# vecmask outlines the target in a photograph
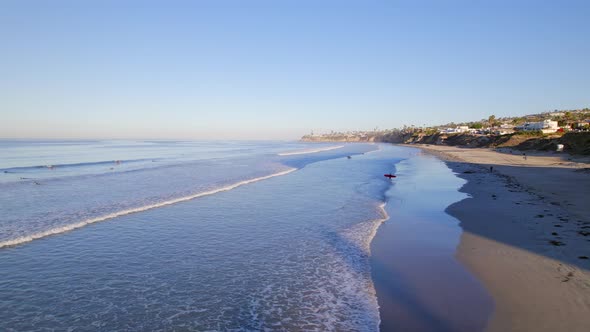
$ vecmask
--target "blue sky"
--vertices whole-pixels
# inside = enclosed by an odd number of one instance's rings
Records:
[[[0,1],[0,137],[39,138],[145,138],[296,139],[310,131],[384,128],[477,120],[495,113],[497,117],[590,106],[590,1],[196,1]]]

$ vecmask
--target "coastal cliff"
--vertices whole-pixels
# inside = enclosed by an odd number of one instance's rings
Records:
[[[430,133],[405,131],[392,131],[388,132],[369,132],[357,134],[342,134],[336,133],[321,135],[306,135],[301,138],[302,141],[313,142],[377,142],[403,144],[425,144],[455,146],[481,148],[495,148],[500,147],[521,150],[529,150],[556,151],[558,145],[562,143],[565,152],[573,154],[590,155],[590,132],[575,132],[562,134],[544,135],[534,135],[518,133],[503,135],[446,134],[440,133]]]

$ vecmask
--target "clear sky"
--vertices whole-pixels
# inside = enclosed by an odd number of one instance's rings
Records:
[[[392,1],[244,1],[55,1],[0,0],[0,138],[169,138],[296,139],[312,130],[345,130],[400,127],[404,125],[425,125],[477,120],[493,114],[499,117],[590,106],[590,1]]]

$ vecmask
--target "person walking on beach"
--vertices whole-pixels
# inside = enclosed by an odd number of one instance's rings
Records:
[[[527,160],[527,158],[526,153],[523,153],[523,159],[526,160]]]

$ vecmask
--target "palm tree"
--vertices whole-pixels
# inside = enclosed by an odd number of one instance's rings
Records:
[[[490,115],[488,118],[488,122],[491,127],[493,127],[494,126],[496,122],[496,118],[495,115]]]

